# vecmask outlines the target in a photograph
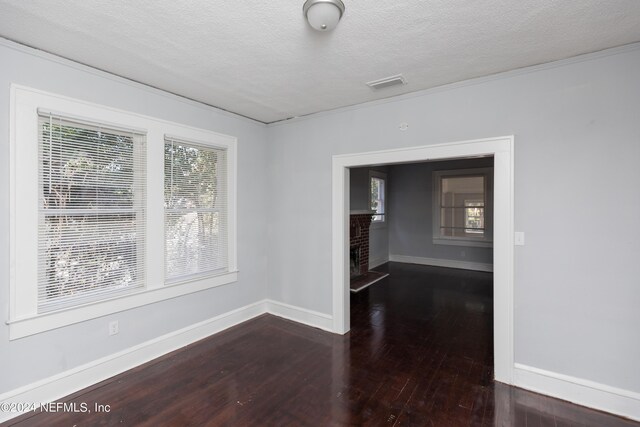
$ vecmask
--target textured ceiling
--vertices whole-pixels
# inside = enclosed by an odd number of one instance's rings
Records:
[[[397,0],[355,1],[345,0],[346,12],[337,28],[331,33],[317,33],[307,25],[302,15],[302,1],[282,0],[111,0],[0,0],[0,36],[146,84],[268,123],[288,118],[392,96],[640,41],[640,0]],[[406,77],[408,85],[373,91],[363,83],[399,73]]]

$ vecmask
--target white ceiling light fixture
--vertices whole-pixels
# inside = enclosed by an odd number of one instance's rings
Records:
[[[303,6],[303,13],[312,28],[319,31],[330,31],[336,27],[342,16],[345,10],[345,4],[340,0],[307,0]]]

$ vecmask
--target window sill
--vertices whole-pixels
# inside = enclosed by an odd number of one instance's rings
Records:
[[[237,281],[237,270],[224,274],[200,279],[175,285],[143,290],[138,292],[115,297],[111,299],[60,310],[19,319],[13,319],[8,322],[9,328],[9,339],[12,340],[25,337],[50,330],[100,317],[146,305],[181,296],[227,284]]]
[[[493,241],[482,241],[466,239],[442,238],[433,238],[433,245],[448,245],[457,246],[474,247],[489,248],[493,248]]]

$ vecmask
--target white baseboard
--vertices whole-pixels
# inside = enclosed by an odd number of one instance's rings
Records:
[[[125,350],[0,395],[0,402],[33,403],[42,403],[51,402],[152,360],[156,358],[260,315],[267,313],[320,329],[333,332],[332,316],[303,308],[272,300],[262,300],[146,342]],[[566,400],[571,402],[640,421],[640,393],[625,390],[586,380],[552,372],[516,363],[514,369],[514,385],[525,389]],[[20,413],[0,412],[0,423],[22,414]]]
[[[154,339],[105,357],[0,395],[0,402],[17,403],[43,403],[52,402],[166,354],[260,315],[267,313],[331,332],[333,332],[332,316],[272,300],[262,300]],[[0,412],[0,422],[19,416],[19,412]]]
[[[493,272],[493,265],[491,264],[465,261],[431,258],[389,254],[389,261],[393,262],[397,262],[432,266],[453,268],[487,272]]]
[[[204,338],[217,333],[267,312],[267,301],[263,300],[231,311],[207,320],[170,333],[119,352],[11,391],[0,395],[0,402],[21,403],[44,403],[51,402],[121,373]],[[0,422],[19,416],[21,413],[0,411]]]
[[[370,259],[369,262],[369,269],[372,269],[388,262],[389,262],[389,259],[387,258],[379,258],[377,259]]]
[[[529,390],[561,399],[635,420],[640,422],[640,393],[630,391],[590,381],[540,369],[516,363],[514,369],[514,385]]]
[[[333,332],[333,319],[331,315],[326,314],[279,302],[272,300],[267,300],[267,310],[270,314],[320,329],[331,332]]]

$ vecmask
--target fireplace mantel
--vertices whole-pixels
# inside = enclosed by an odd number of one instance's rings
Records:
[[[376,214],[376,212],[371,210],[351,210],[350,213],[350,215],[370,215],[372,216]]]

